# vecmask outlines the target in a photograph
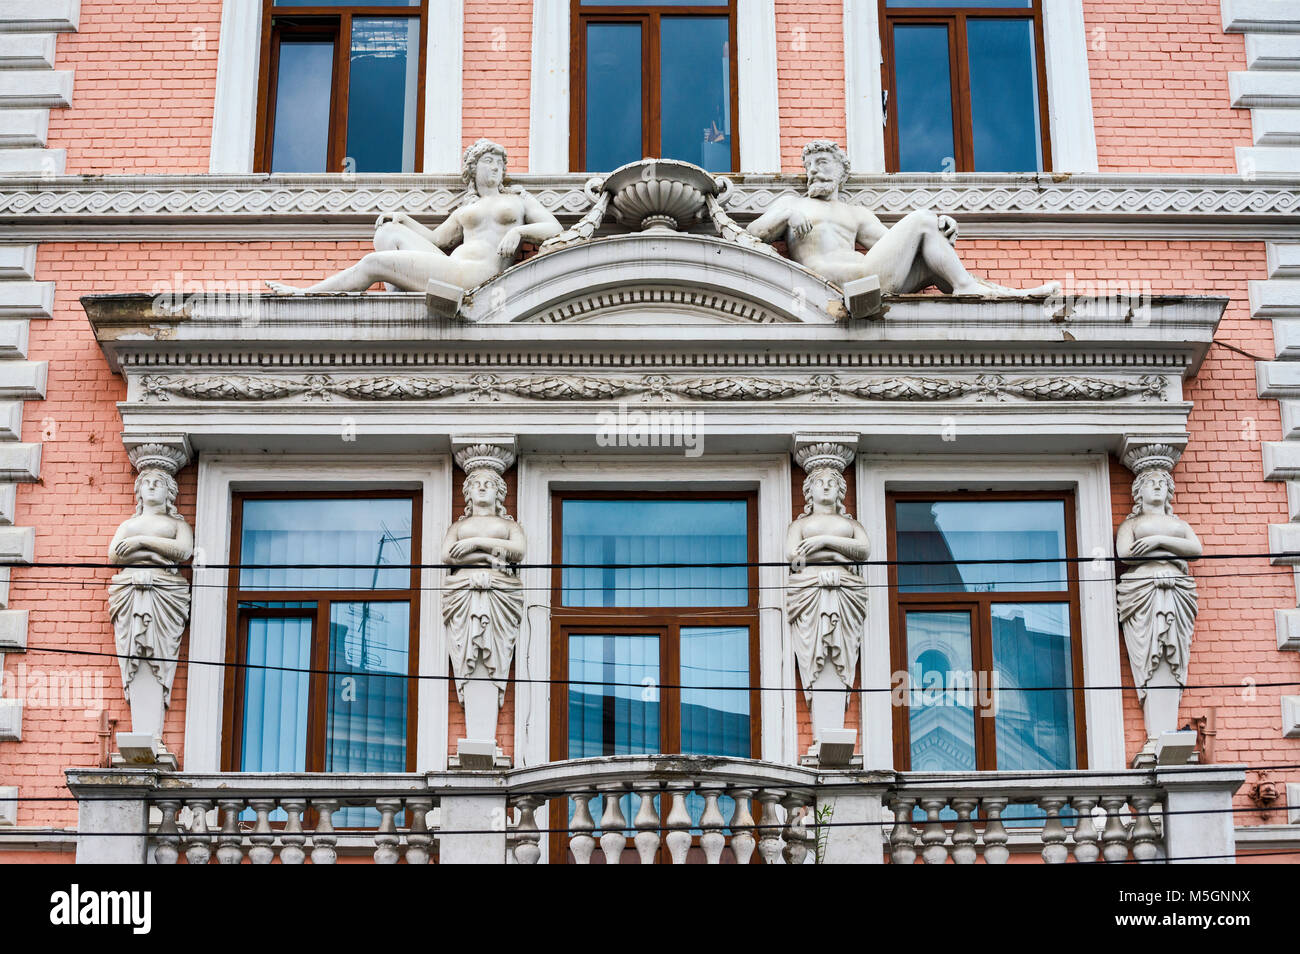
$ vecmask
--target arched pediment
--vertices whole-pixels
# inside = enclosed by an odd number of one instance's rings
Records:
[[[712,236],[653,230],[591,241],[539,255],[516,265],[466,295],[459,311],[464,320],[477,324],[582,322],[633,325],[740,323],[787,323],[832,324],[846,315],[841,290],[786,258]]]

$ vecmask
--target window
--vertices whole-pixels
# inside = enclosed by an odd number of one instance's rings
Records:
[[[1030,172],[1051,169],[1041,0],[881,0],[884,61],[882,78],[886,111],[886,147],[892,172]]]
[[[572,0],[572,57],[571,162],[573,170],[608,171],[647,156],[683,160],[715,172],[733,171],[739,164],[738,142],[734,127],[738,107],[735,58],[736,0],[663,0],[644,4],[614,0]]]
[[[757,638],[758,634],[757,570],[756,563],[755,494],[612,494],[574,491],[553,498],[555,561],[565,566],[553,572],[552,675],[569,689],[552,693],[552,753],[555,760],[629,754],[677,753],[751,758],[759,751]],[[630,823],[639,802],[633,794],[624,798],[623,811]],[[703,810],[703,800],[693,794],[686,805],[695,820]],[[721,799],[724,817],[730,817],[730,799]],[[592,802],[593,817],[600,819],[600,804]]]
[[[415,621],[418,617],[418,555],[419,497],[409,493],[379,493],[349,496],[333,493],[292,495],[235,494],[231,563],[244,568],[231,570],[228,657],[225,751],[226,770],[253,772],[401,772],[414,770],[414,705],[417,670]],[[339,818],[361,824],[367,813],[347,809]]]
[[[890,567],[893,669],[907,674],[905,706],[895,708],[896,765],[913,771],[1020,770],[1060,770],[1086,767],[1077,567],[1068,560],[1076,554],[1072,497],[1064,494],[989,493],[985,495],[900,493],[888,497],[890,560],[900,561]],[[973,562],[1002,560],[1031,560],[1021,563]]]
[[[379,0],[374,4],[347,3],[340,0],[264,0],[256,171],[277,173],[348,172],[414,172],[421,158],[423,83],[427,0]]]

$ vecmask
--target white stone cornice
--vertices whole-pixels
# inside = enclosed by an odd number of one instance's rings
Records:
[[[318,175],[107,176],[16,177],[0,180],[0,220],[12,242],[93,237],[120,240],[275,237],[368,237],[378,213],[402,209],[432,222],[448,214],[461,199],[464,184],[454,176],[376,175]],[[965,235],[1141,236],[1161,238],[1300,236],[1300,180],[1289,176],[1208,176],[971,174],[854,175],[845,188],[848,200],[872,208],[888,221],[916,208],[935,208],[959,217]],[[520,175],[511,177],[568,225],[577,220],[591,205],[583,189],[586,175]],[[780,194],[803,190],[803,176],[739,176],[727,210],[742,223],[766,210]]]

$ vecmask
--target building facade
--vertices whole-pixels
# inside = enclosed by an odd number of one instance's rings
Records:
[[[0,0],[0,389],[4,392],[0,479],[0,860],[15,862],[720,862],[1294,861],[1300,858],[1300,615],[1292,566],[1300,563],[1300,345],[1300,5],[1290,0],[1191,0],[1146,12],[1107,0],[707,0],[634,4],[589,0],[394,0],[389,4],[261,0],[130,3]]]

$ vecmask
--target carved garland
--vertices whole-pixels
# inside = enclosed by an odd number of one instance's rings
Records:
[[[829,373],[800,380],[746,376],[673,379],[665,375],[650,375],[637,379],[561,376],[503,378],[490,374],[478,374],[463,378],[407,376],[341,377],[310,375],[299,378],[228,375],[184,378],[148,374],[140,379],[145,398],[164,402],[175,396],[201,401],[268,401],[296,397],[326,401],[341,397],[360,401],[427,400],[463,394],[473,401],[498,401],[505,395],[544,401],[583,401],[616,399],[637,395],[647,401],[685,398],[703,401],[766,401],[805,397],[833,401],[843,396],[876,401],[941,401],[972,397],[978,400],[1017,398],[1029,401],[1106,401],[1136,396],[1144,400],[1164,400],[1166,383],[1160,375],[1147,375],[1134,379],[1110,379],[1091,377],[1007,377],[1000,375],[982,375],[967,379],[908,377],[842,379]]]

